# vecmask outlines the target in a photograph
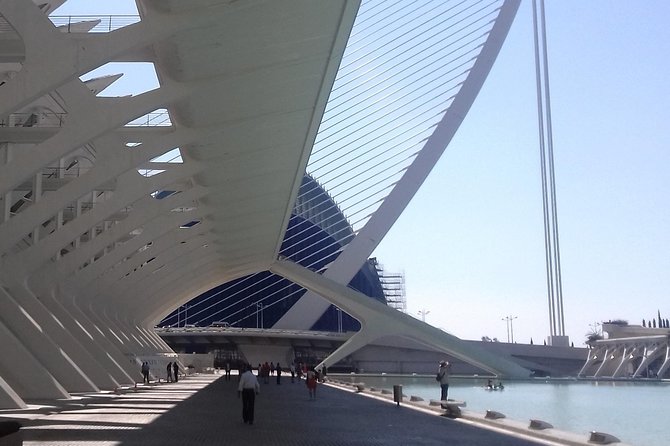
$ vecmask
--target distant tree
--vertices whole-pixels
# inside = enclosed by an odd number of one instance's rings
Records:
[[[546,340],[544,340],[543,343],[545,346],[547,345]]]
[[[599,332],[595,331],[592,331],[586,334],[587,341],[586,344],[592,343],[598,340],[602,340],[603,339],[603,335]]]
[[[482,336],[481,340],[484,342],[491,342],[491,339],[487,336]]]
[[[665,320],[665,328],[670,328],[670,321],[667,317]]]
[[[652,320],[653,324],[653,328],[656,328],[656,319],[654,319]]]
[[[498,338],[496,337],[495,336],[492,340],[492,342],[499,342]]]
[[[530,341],[530,345],[533,345],[533,340],[531,337]]]
[[[571,342],[571,347],[575,348],[574,347],[574,342]]]
[[[644,318],[642,321],[642,326],[645,327],[646,327],[646,323]]]
[[[620,326],[626,326],[628,325],[628,321],[621,319],[614,319],[606,322],[604,323],[608,324]]]
[[[661,317],[660,310],[657,310],[658,318],[658,324],[659,322],[658,327],[660,328],[662,327],[662,323],[663,319]]]

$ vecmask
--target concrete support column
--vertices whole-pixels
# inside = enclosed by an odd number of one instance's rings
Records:
[[[593,376],[596,372],[593,369],[598,360],[603,358],[605,353],[604,349],[600,347],[595,346],[589,350],[586,362],[578,374],[579,377]]]
[[[637,377],[641,375],[646,369],[661,353],[659,346],[655,344],[645,346],[644,351],[643,359],[632,377]]]
[[[612,377],[620,377],[625,376],[626,372],[626,368],[628,364],[632,361],[635,356],[636,351],[638,350],[638,346],[633,346],[631,347],[624,347],[623,350],[620,363],[615,370],[612,375]]]
[[[66,312],[75,320],[77,324],[82,326],[82,330],[85,330],[96,342],[100,347],[98,353],[105,356],[124,372],[122,377],[115,373],[116,380],[122,383],[131,383],[135,382],[134,376],[136,371],[127,365],[127,358],[123,352],[119,349],[117,344],[110,341],[109,336],[103,331],[69,298],[62,296],[58,299],[58,303],[63,306]]]
[[[44,398],[51,398],[56,399],[69,398],[69,393],[28,350],[21,339],[17,338],[0,319],[0,357],[12,359],[8,361],[0,361],[0,408],[9,408],[23,405],[23,399]]]
[[[98,391],[99,389],[95,384],[72,359],[64,349],[70,347],[65,343],[60,345],[55,342],[59,337],[46,330],[46,326],[52,329],[56,322],[49,316],[51,323],[46,319],[25,309],[23,305],[19,305],[12,295],[16,292],[11,292],[3,286],[0,290],[0,317],[7,327],[39,361],[41,365],[53,375],[64,388],[71,392]],[[24,370],[25,376],[30,376],[31,370]],[[63,330],[58,326],[57,331]]]
[[[659,369],[657,373],[658,378],[662,379],[667,370],[670,368],[670,345],[666,344],[665,349],[665,357],[663,363]]]
[[[70,387],[63,382],[66,388],[71,391],[82,390],[89,390],[89,386],[93,384],[93,389],[101,388],[110,389],[118,387],[117,383],[71,333],[66,328],[61,321],[57,319],[29,289],[11,280],[7,277],[3,277],[3,282],[12,288],[11,297],[21,312],[43,333],[48,333],[48,337],[53,345],[57,346],[57,351],[67,358],[68,362],[72,362],[71,367],[77,368],[88,385],[81,384],[85,386],[80,389],[76,387]]]
[[[607,367],[609,367],[612,361],[611,357],[616,348],[614,347],[606,347],[603,356],[603,361],[593,375],[596,377],[600,376],[604,376]]]
[[[118,360],[115,360],[112,355],[114,351],[104,347],[98,340],[99,336],[98,337],[94,331],[90,331],[84,327],[85,321],[81,321],[68,311],[49,293],[46,293],[41,296],[41,301],[62,324],[66,326],[69,332],[73,334],[76,338],[96,362],[100,364],[116,385],[133,382],[129,374],[119,365]],[[105,388],[103,384],[98,384],[100,388]]]
[[[18,394],[6,383],[0,375],[0,409],[24,409],[28,407]]]

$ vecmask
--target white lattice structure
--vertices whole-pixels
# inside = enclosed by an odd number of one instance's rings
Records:
[[[175,355],[151,329],[158,320],[198,294],[229,280],[269,269],[311,290],[282,321],[282,326],[319,317],[324,297],[363,322],[363,330],[341,348],[328,364],[376,337],[401,334],[468,360],[492,372],[516,377],[526,372],[508,360],[465,348],[459,340],[387,307],[366,302],[344,286],[390,228],[448,144],[476,96],[498,52],[518,7],[518,1],[473,2],[465,9],[439,12],[459,26],[473,25],[480,39],[456,83],[457,88],[416,143],[416,152],[356,227],[356,235],[322,276],[279,259],[279,251],[349,35],[360,6],[356,0],[224,1],[137,0],[138,20],[86,20],[62,23],[47,17],[61,2],[0,0],[0,344],[0,407],[23,407],[25,399],[69,397],[70,392],[104,390],[135,381],[138,361],[148,360],[158,367]],[[161,86],[136,96],[105,97],[101,94],[118,76],[81,80],[88,72],[109,62],[153,62]]]
[[[670,371],[670,329],[645,327],[635,325],[603,323],[603,332],[607,334],[607,339],[591,341],[587,359],[578,376],[583,377],[606,378],[664,378]]]

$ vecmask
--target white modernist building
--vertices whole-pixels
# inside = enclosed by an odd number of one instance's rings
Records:
[[[352,0],[311,1],[137,0],[138,17],[57,17],[60,0],[0,0],[0,340],[0,407],[22,407],[31,398],[66,398],[73,392],[109,389],[135,381],[140,361],[150,361],[156,366],[176,356],[152,330],[155,324],[177,307],[215,286],[246,275],[270,270],[309,290],[275,326],[302,328],[332,303],[361,321],[362,329],[323,363],[327,366],[374,339],[401,335],[468,361],[494,373],[516,378],[528,372],[507,359],[465,345],[458,339],[346,287],[403,210],[450,141],[475,98],[500,49],[518,7],[518,0],[482,2],[420,2],[409,10],[403,1],[390,5]],[[327,267],[316,272],[285,259],[279,252],[305,174],[313,175],[342,207],[355,202],[345,213],[353,221],[355,235]],[[117,64],[151,64],[156,87],[125,95],[104,95],[123,73],[91,74],[92,70]]]
[[[588,353],[588,357],[578,376],[588,378],[663,378],[670,373],[670,328],[664,328],[648,327],[611,322],[602,324],[602,330],[606,335],[606,339],[592,341]]]

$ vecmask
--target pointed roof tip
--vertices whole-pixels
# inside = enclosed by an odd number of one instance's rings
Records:
[[[118,74],[106,75],[89,79],[84,82],[89,89],[96,95],[103,91],[116,81],[123,76],[123,72]]]
[[[60,7],[64,4],[66,0],[51,0],[47,1],[41,1],[39,2],[35,1],[34,3],[38,4],[39,8],[46,14],[48,15]]]

